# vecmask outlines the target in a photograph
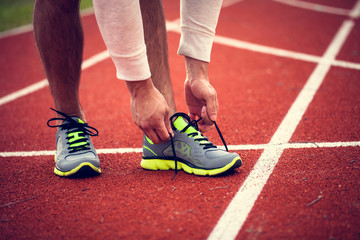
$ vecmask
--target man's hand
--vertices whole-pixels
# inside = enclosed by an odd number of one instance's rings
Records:
[[[185,82],[185,97],[186,103],[188,107],[190,119],[193,120],[198,117],[202,117],[202,120],[198,124],[200,132],[205,132],[212,128],[213,124],[213,121],[216,121],[218,109],[219,108],[216,91],[209,82],[208,73],[208,63],[187,57],[185,57],[187,78]]]
[[[169,133],[173,135],[169,119],[169,107],[165,100],[163,96],[154,86],[152,82],[151,78],[141,81],[127,81],[126,83],[128,88],[131,95],[131,110],[133,119],[135,123],[144,133],[148,137],[156,144],[162,142],[169,140]]]

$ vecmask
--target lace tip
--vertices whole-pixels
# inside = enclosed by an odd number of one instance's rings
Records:
[[[175,178],[177,174],[177,173],[176,171],[171,180],[172,182]]]
[[[218,126],[216,122],[217,121],[213,121],[214,124],[220,137],[227,152],[228,152],[228,148],[226,143],[224,139]]]

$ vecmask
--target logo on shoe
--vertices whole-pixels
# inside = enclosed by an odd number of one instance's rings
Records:
[[[202,162],[198,160],[193,158],[192,153],[192,149],[189,145],[184,142],[180,141],[175,141],[174,144],[175,149],[176,153],[176,156],[183,159],[193,163],[195,165],[199,167],[203,167],[203,166]],[[167,156],[172,156],[173,154],[171,145],[169,145],[164,151],[163,153]]]

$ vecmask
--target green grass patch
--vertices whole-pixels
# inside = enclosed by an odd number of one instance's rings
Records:
[[[32,23],[32,16],[33,10],[34,0],[0,0],[0,32],[10,29]],[[81,9],[92,8],[92,0],[81,0]]]

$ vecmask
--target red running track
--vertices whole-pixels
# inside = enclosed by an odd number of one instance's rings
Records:
[[[123,82],[116,80],[112,61],[108,57],[82,72],[81,98],[89,123],[100,131],[100,137],[93,138],[95,146],[99,149],[103,172],[99,177],[80,179],[60,178],[54,175],[52,151],[54,147],[54,130],[46,127],[46,121],[54,115],[48,108],[53,106],[48,88],[44,87],[10,101],[2,102],[8,96],[44,79],[43,71],[31,31],[0,38],[0,77],[1,81],[0,98],[0,183],[0,239],[232,239],[360,239],[360,159],[360,40],[359,0],[312,0],[300,1],[244,0],[239,1],[226,1],[220,17],[210,65],[211,80],[218,92],[220,104],[219,125],[230,147],[241,155],[244,165],[230,175],[218,177],[198,177],[180,172],[172,182],[173,172],[151,172],[140,168],[142,134],[133,123],[129,110],[129,96]],[[170,29],[168,36],[170,65],[178,111],[186,111],[183,94],[184,66],[183,58],[176,55],[179,38],[178,29]],[[85,61],[106,50],[96,25],[94,15],[83,16],[85,36]],[[175,24],[179,16],[178,1],[166,0],[164,4],[167,20]],[[216,131],[206,134],[214,143],[221,144]]]

